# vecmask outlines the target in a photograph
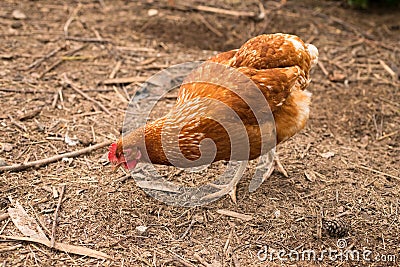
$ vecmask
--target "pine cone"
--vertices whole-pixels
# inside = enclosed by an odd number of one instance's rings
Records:
[[[330,220],[328,219],[323,219],[322,222],[322,229],[326,231],[327,232],[329,236],[339,238],[341,238],[347,235],[349,231],[349,228],[347,224],[343,220],[335,219]]]

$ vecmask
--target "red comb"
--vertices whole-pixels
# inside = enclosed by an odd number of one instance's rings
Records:
[[[111,162],[117,162],[118,160],[118,158],[116,156],[117,145],[116,143],[112,143],[109,148],[108,156],[108,160]]]

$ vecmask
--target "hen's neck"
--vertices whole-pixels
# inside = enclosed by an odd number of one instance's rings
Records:
[[[152,122],[147,124],[144,128],[145,138],[145,145],[148,158],[144,158],[145,161],[151,162],[154,164],[170,165],[170,164],[163,150],[161,135],[165,120],[165,116],[161,118],[156,120]]]

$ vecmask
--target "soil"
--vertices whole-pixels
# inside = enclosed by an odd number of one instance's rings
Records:
[[[396,9],[357,10],[349,8],[343,1],[311,1],[263,2],[266,14],[263,19],[236,16],[187,8],[182,5],[205,5],[227,10],[260,13],[259,1],[179,1],[154,0],[142,1],[17,1],[5,0],[0,3],[0,106],[0,157],[3,164],[24,163],[79,149],[119,137],[128,101],[140,87],[144,79],[174,64],[206,59],[218,52],[239,47],[245,40],[262,33],[284,32],[299,35],[304,41],[313,43],[320,50],[320,63],[313,71],[309,89],[313,94],[310,120],[304,130],[278,147],[278,154],[288,173],[288,179],[275,171],[253,194],[248,192],[251,169],[239,183],[236,205],[226,196],[206,206],[189,208],[166,205],[147,195],[121,170],[115,173],[104,161],[105,147],[87,154],[23,171],[0,173],[0,215],[4,215],[13,204],[9,201],[18,201],[30,216],[38,220],[45,233],[50,237],[59,196],[54,196],[54,189],[65,184],[65,194],[58,213],[55,241],[94,249],[108,254],[112,259],[103,260],[64,252],[31,242],[13,241],[0,237],[0,266],[7,266],[213,266],[394,266],[400,263],[400,166],[400,81],[400,11]],[[278,259],[277,252],[271,254],[275,258],[261,261],[256,254],[265,248],[301,252],[312,250],[319,254],[315,260]],[[353,259],[321,257],[322,250],[360,251],[360,260]],[[23,236],[10,219],[5,217],[0,223],[0,234],[10,236]],[[324,229],[328,222],[337,222],[345,231],[340,240]],[[138,82],[110,85],[101,82],[111,77],[135,77]],[[251,216],[248,220],[222,215],[220,209],[232,211]],[[181,179],[191,183],[195,176],[177,173]],[[79,143],[73,147],[65,142],[66,135]],[[368,250],[372,251],[367,262],[361,254]],[[71,83],[90,97],[85,97],[71,87]],[[214,174],[212,170],[203,175],[210,178]]]

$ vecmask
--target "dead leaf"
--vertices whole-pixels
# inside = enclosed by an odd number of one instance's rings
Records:
[[[54,247],[56,249],[64,252],[69,253],[87,256],[90,257],[102,259],[110,259],[111,257],[105,253],[80,246],[76,246],[63,243],[55,242]],[[44,245],[48,247],[51,247],[51,243],[49,240],[45,240],[41,239],[25,237],[17,236],[10,236],[0,235],[0,238],[14,240],[26,241],[30,242],[39,243]]]
[[[17,202],[16,204],[15,202],[15,208],[9,208],[8,211],[10,217],[15,226],[25,235],[33,238],[50,241],[49,240],[42,229],[33,218],[29,216],[22,206]]]

